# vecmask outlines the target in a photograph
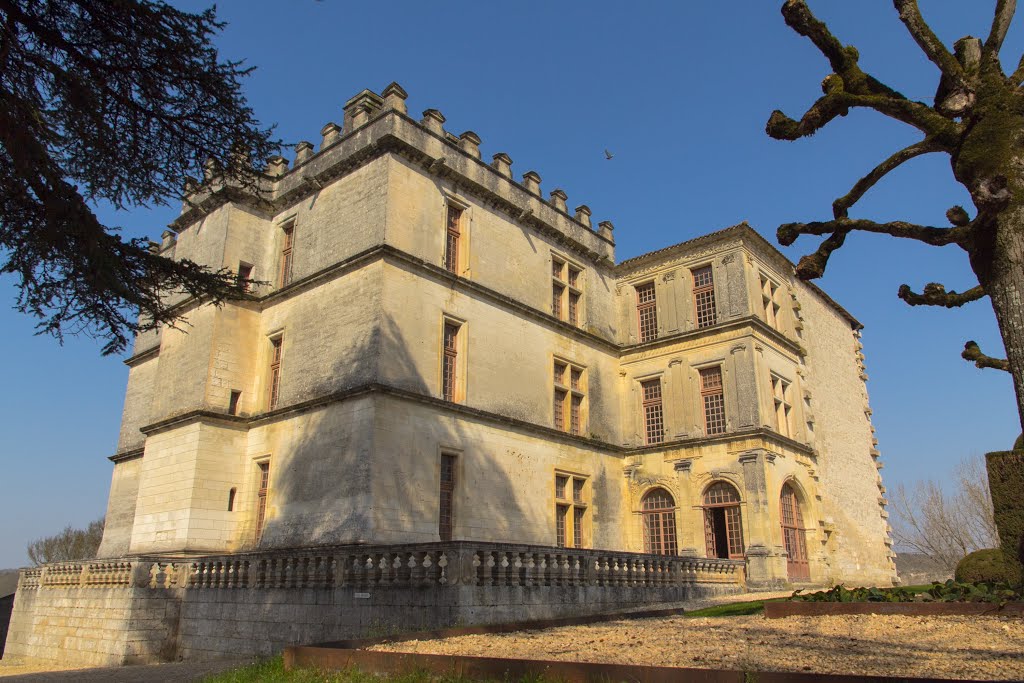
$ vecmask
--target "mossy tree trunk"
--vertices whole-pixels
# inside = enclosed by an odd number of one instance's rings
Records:
[[[910,100],[861,69],[857,49],[843,44],[812,13],[804,0],[785,0],[781,11],[788,25],[814,43],[834,70],[822,83],[823,96],[797,121],[776,110],[767,123],[768,135],[788,141],[811,135],[854,107],[869,108],[918,129],[924,138],[882,161],[833,204],[834,220],[780,225],[777,239],[786,246],[802,235],[825,236],[817,250],[801,259],[796,272],[803,280],[822,276],[832,253],[843,245],[848,234],[854,231],[879,233],[939,246],[956,245],[966,251],[978,282],[961,292],[946,289],[941,283],[928,283],[919,294],[903,284],[898,295],[910,305],[960,306],[989,296],[1006,348],[1007,359],[989,357],[973,342],[968,342],[961,356],[981,367],[1007,370],[1013,375],[1019,418],[1024,428],[1024,90],[1024,58],[1014,73],[1006,75],[998,56],[1016,8],[1016,0],[998,0],[989,36],[985,41],[968,36],[956,42],[952,51],[941,42],[922,17],[916,0],[892,0],[902,22],[929,60],[938,68],[940,77],[933,105]],[[958,205],[947,212],[951,227],[924,226],[902,221],[883,223],[849,217],[849,211],[881,178],[911,159],[930,153],[950,154],[954,177],[971,193],[975,217]]]

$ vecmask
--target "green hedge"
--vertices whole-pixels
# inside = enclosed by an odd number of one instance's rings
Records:
[[[1018,585],[1020,578],[1015,565],[1006,562],[1003,551],[998,548],[981,550],[973,552],[964,557],[956,566],[955,575],[956,581],[964,583],[985,582],[994,582]]]
[[[995,521],[998,531],[1001,549],[1008,562],[1013,566],[1012,571],[1019,577],[1024,578],[1024,499],[1024,449],[1004,452],[993,452],[986,455],[987,468]]]

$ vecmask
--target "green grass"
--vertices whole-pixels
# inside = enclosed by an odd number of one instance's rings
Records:
[[[422,671],[391,677],[380,676],[363,672],[355,668],[339,671],[324,672],[313,669],[301,669],[285,670],[282,656],[277,657],[208,677],[202,683],[475,683],[474,679],[448,675],[437,675]],[[556,683],[552,680],[539,675],[526,677],[516,682],[505,681],[501,683]]]

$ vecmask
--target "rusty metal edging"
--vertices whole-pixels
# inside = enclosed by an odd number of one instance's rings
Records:
[[[539,676],[568,683],[607,683],[611,681],[628,681],[632,683],[746,683],[753,681],[760,683],[923,683],[927,681],[946,683],[968,683],[961,679],[913,678],[882,676],[863,676],[784,672],[749,672],[728,670],[543,660],[419,654],[316,647],[292,646],[284,651],[284,668],[308,667],[323,670],[340,670],[354,668],[372,674],[397,675],[420,672],[461,677],[470,680],[496,680],[513,681],[526,678],[534,680]]]

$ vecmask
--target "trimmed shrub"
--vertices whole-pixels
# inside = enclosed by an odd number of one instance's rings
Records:
[[[997,527],[1002,552],[1019,584],[1024,577],[1024,494],[1024,449],[1006,452],[995,452],[985,455],[995,522]]]
[[[1006,562],[1001,548],[979,550],[971,553],[964,557],[957,565],[955,572],[956,582],[965,583],[990,582],[1016,585],[1020,579],[1019,575],[1011,564]]]

